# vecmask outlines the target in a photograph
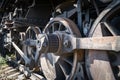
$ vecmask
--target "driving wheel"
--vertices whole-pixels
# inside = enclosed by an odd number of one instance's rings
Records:
[[[34,27],[36,26],[31,27],[31,26],[27,28],[25,36],[25,42],[26,40],[23,50],[26,56],[30,59],[30,63],[32,63],[32,65],[29,65],[30,69],[32,69],[36,66],[34,65],[39,65],[35,63],[35,55],[39,53],[38,48],[37,50],[37,46],[33,45],[35,46],[29,45],[28,44],[33,42],[34,42],[35,43],[34,44],[38,44],[36,43],[35,42],[36,41],[37,43],[37,36],[42,32],[40,31],[39,27]],[[39,62],[38,61],[38,63],[39,63]]]
[[[42,54],[41,58],[40,59],[41,63],[41,67],[45,76],[47,79],[48,80],[72,80],[76,78],[76,74],[78,66],[78,53],[76,53],[72,52],[74,53],[69,53],[60,55],[56,55],[53,53],[48,53]],[[44,33],[50,34],[54,34],[54,32],[59,31],[59,32],[68,34],[78,37],[80,37],[80,33],[76,25],[70,20],[65,18],[61,18],[57,17],[57,18],[52,19],[46,26],[43,32]]]
[[[118,75],[119,70],[117,70],[119,68],[118,65],[120,61],[119,60],[116,66],[116,68],[114,66],[114,69],[111,61],[116,60],[117,62],[117,57],[114,55],[118,55],[117,56],[119,55],[115,53],[117,52],[109,51],[93,50],[86,50],[86,69],[88,76],[90,80],[114,80],[118,79],[119,80],[118,78],[119,77],[114,75]],[[112,36],[116,36],[120,35],[120,26],[119,28],[120,22],[120,1],[116,1],[112,3],[104,10],[103,10],[99,16],[94,23],[92,27],[88,36],[89,37],[103,37]],[[115,69],[118,71],[116,72],[114,72]]]

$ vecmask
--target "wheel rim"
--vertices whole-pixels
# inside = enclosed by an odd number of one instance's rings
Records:
[[[24,52],[26,55],[30,60],[33,65],[30,65],[30,69],[34,69],[32,68],[35,67],[35,56],[38,51],[37,52],[37,47],[35,46],[30,46],[24,45]],[[38,33],[39,35],[41,32],[39,28],[37,27],[28,27],[28,29],[26,31],[25,37],[25,41],[30,40],[37,40]],[[38,61],[38,63],[39,63],[39,62]]]
[[[109,56],[108,51],[104,51],[92,50],[87,50],[86,53],[86,67],[87,73],[89,78],[92,79],[97,80],[95,79],[100,80],[102,79],[103,80],[109,79],[110,80],[115,80],[115,79],[112,69],[110,61],[110,57],[109,59],[108,54]],[[111,6],[113,8],[109,11],[102,17],[101,18],[99,21],[99,17],[101,16],[98,17],[93,25],[89,35],[91,37],[96,37],[111,36],[116,36],[120,34],[120,29],[118,27],[117,28],[115,24],[119,24],[114,22],[117,20],[115,20],[115,16],[119,16],[120,17],[120,15],[117,14],[120,13],[120,5],[119,7],[120,2],[120,1],[118,1],[119,3],[116,4]],[[104,11],[100,14],[101,15],[103,15],[101,14],[105,12]],[[120,22],[120,18],[117,19],[119,19],[118,21]],[[105,9],[106,10],[108,7]]]
[[[64,80],[68,79],[70,80],[75,78],[76,70],[77,69],[78,55],[77,53],[70,53],[66,55],[57,56],[52,53],[48,53],[46,54],[42,54],[41,59],[40,57],[41,62],[41,66],[44,74],[47,79],[50,80]],[[73,22],[68,19],[64,18],[55,18],[49,22],[45,28],[43,32],[49,34],[51,34],[55,32],[55,31],[59,31],[65,33],[73,35],[78,37],[79,35],[80,37],[80,32],[78,30],[76,26]]]

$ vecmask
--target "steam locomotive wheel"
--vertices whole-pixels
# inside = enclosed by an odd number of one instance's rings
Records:
[[[32,64],[31,66],[30,64],[30,67],[32,70],[35,65],[35,60],[34,62],[35,58],[34,60],[35,55],[38,51],[37,52],[37,47],[36,46],[32,46],[24,45],[24,52],[30,60]],[[40,29],[37,27],[28,27],[28,29],[26,31],[25,37],[25,41],[30,40],[36,40],[37,39],[37,35],[41,33]],[[38,61],[38,63],[39,63],[39,62]]]
[[[45,76],[47,79],[48,80],[73,80],[75,77],[77,69],[78,63],[77,65],[78,59],[78,53],[72,53],[64,54],[60,56],[55,55],[52,53],[45,53],[47,54],[42,54],[41,58],[40,59],[41,63],[41,67]],[[80,35],[80,32],[78,30],[76,26],[71,20],[64,18],[57,18],[59,17],[52,19],[46,26],[43,32],[49,34],[51,34],[55,32],[56,31],[57,31],[73,35],[77,37],[81,36]]]
[[[113,73],[114,68],[112,67],[111,60],[115,56],[109,57],[111,55],[107,53],[111,53],[108,51],[91,50],[87,50],[86,53],[86,68],[89,79],[98,80],[116,80],[116,79],[120,80],[114,76],[117,75]],[[115,36],[120,35],[120,27],[119,29],[120,21],[120,6],[119,6],[120,2],[120,1],[118,1],[119,3],[115,4],[117,5],[111,5],[113,6],[110,5],[102,12],[96,20],[92,27],[92,28],[90,32],[89,37],[98,37],[111,36]],[[113,55],[119,55],[114,52],[112,54]],[[107,11],[105,10],[111,7],[112,8]],[[119,65],[119,60],[118,63]],[[117,64],[116,67],[118,66]]]

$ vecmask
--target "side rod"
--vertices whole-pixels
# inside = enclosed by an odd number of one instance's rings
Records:
[[[81,38],[73,38],[73,40],[76,40],[76,49],[89,49],[102,50],[107,50],[120,51],[120,36],[111,36],[107,37],[95,37]],[[72,44],[74,44],[73,42]]]
[[[30,62],[29,58],[25,55],[19,47],[13,42],[12,43],[13,46],[16,50],[21,56],[24,60],[26,64],[29,64]]]

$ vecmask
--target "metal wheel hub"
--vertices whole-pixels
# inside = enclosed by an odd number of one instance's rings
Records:
[[[52,53],[57,53],[59,50],[60,41],[58,36],[55,34],[47,34],[49,35],[45,34],[42,34],[38,35],[38,40],[41,44],[42,45],[37,44],[37,46],[41,47],[41,48],[40,52],[43,53],[44,52],[45,53],[49,53],[47,52]]]

